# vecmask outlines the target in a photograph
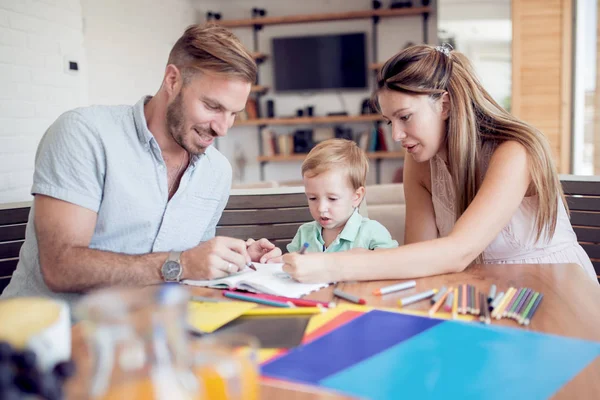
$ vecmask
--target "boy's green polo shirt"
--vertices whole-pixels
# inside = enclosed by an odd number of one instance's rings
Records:
[[[363,248],[372,250],[379,248],[393,248],[398,247],[398,242],[392,239],[390,234],[386,228],[379,222],[363,217],[356,210],[347,222],[344,228],[337,238],[332,242],[328,248],[324,249],[324,241],[321,232],[322,228],[316,220],[302,225],[299,229],[291,243],[287,245],[288,252],[295,252],[299,251],[304,243],[308,243],[307,252],[339,252],[349,250],[355,248]]]

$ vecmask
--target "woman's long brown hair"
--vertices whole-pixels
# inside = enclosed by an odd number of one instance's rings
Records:
[[[528,160],[532,182],[539,204],[535,218],[536,240],[540,239],[545,232],[545,239],[549,240],[553,236],[556,226],[559,197],[566,204],[556,169],[547,140],[541,132],[510,114],[497,103],[482,86],[478,80],[471,64],[463,54],[426,45],[417,45],[403,50],[387,61],[379,73],[377,80],[377,88],[374,94],[374,102],[378,109],[377,94],[382,90],[389,90],[415,95],[427,95],[434,99],[439,99],[444,93],[448,93],[450,106],[447,130],[448,161],[456,196],[456,219],[461,216],[473,200],[481,185],[482,148],[485,143],[495,146],[506,141],[515,141],[524,146],[528,154]]]

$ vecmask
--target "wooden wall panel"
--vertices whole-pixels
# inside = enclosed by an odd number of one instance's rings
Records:
[[[570,173],[571,145],[571,108],[572,32],[573,0],[512,0],[513,47],[512,52],[512,113],[541,130],[548,138],[559,172]]]

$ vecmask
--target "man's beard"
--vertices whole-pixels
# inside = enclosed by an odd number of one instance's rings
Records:
[[[191,143],[187,143],[186,139],[185,120],[183,113],[182,94],[181,90],[172,103],[167,108],[166,119],[167,129],[175,141],[191,155],[198,155],[202,154],[206,151],[206,147],[200,146],[195,146]],[[213,136],[217,136],[213,130],[209,128],[209,130],[201,129],[197,129],[200,134],[209,134]]]

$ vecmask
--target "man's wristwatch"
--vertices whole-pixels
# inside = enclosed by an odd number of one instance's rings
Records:
[[[181,278],[183,270],[181,264],[180,259],[182,252],[180,251],[171,251],[167,259],[161,268],[162,279],[166,282],[179,282]]]

